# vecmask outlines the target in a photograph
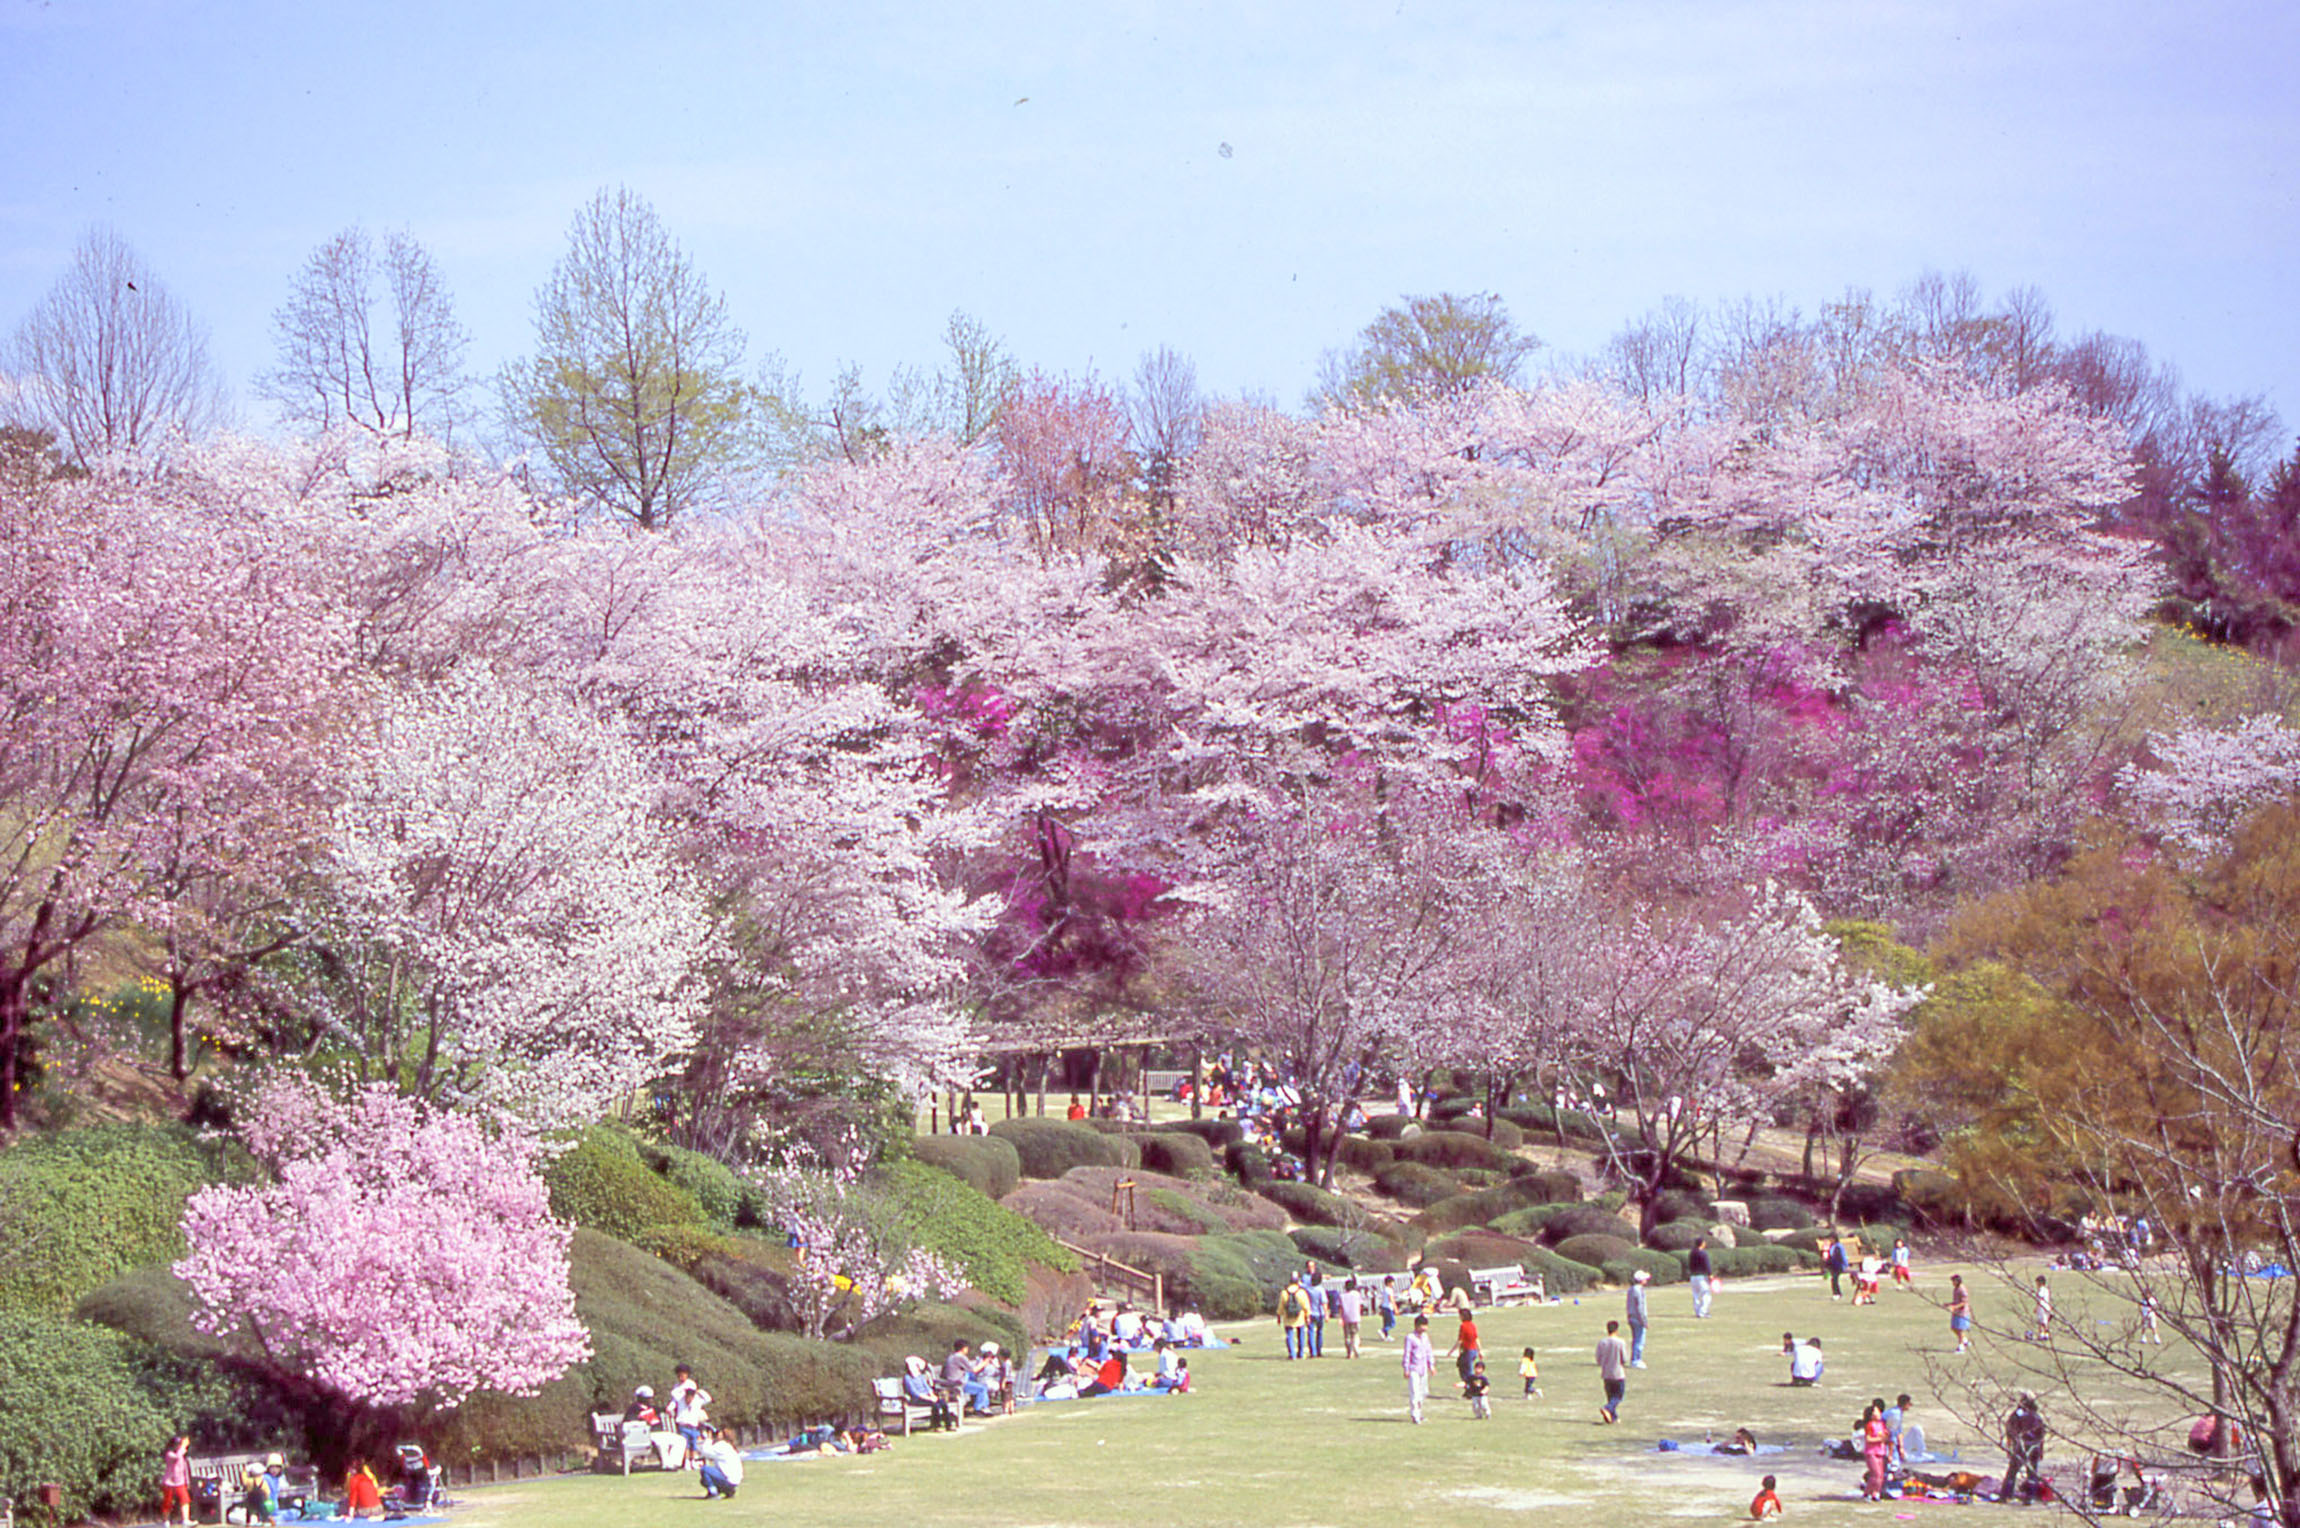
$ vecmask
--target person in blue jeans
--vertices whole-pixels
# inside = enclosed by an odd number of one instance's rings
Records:
[[[979,1378],[979,1367],[972,1358],[968,1339],[960,1338],[954,1341],[952,1349],[944,1364],[942,1378],[944,1391],[961,1400],[960,1410],[962,1414],[970,1408],[984,1415],[990,1411],[988,1386]]]
[[[1627,1295],[1625,1316],[1630,1333],[1630,1367],[1644,1368],[1644,1351],[1649,1320],[1648,1294],[1647,1287],[1651,1277],[1646,1269],[1635,1269]]]
[[[1307,1356],[1313,1358],[1322,1357],[1322,1338],[1328,1311],[1327,1292],[1321,1275],[1313,1268],[1306,1290],[1309,1306],[1309,1315],[1307,1333]]]
[[[1391,1340],[1395,1330],[1398,1314],[1398,1307],[1394,1276],[1385,1275],[1375,1297],[1375,1307],[1381,1321],[1381,1336],[1384,1341]]]

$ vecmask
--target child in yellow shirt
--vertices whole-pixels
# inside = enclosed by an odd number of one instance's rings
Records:
[[[1523,1384],[1524,1398],[1534,1398],[1543,1395],[1538,1383],[1539,1375],[1535,1349],[1529,1345],[1523,1349],[1518,1371]]]

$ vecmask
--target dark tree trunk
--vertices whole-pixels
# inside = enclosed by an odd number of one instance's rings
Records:
[[[1194,1045],[1190,1051],[1191,1083],[1191,1119],[1203,1119],[1203,1058],[1202,1047]]]

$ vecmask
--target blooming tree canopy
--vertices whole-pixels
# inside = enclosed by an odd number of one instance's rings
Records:
[[[551,1218],[534,1139],[516,1131],[492,1132],[470,1114],[434,1111],[380,1083],[339,1104],[301,1080],[279,1080],[260,1093],[242,1128],[243,1139],[267,1172],[267,1182],[202,1188],[187,1204],[183,1231],[193,1251],[174,1266],[200,1303],[194,1323],[215,1334],[243,1333],[267,1356],[350,1402],[365,1406],[456,1405],[478,1389],[530,1394],[591,1352],[569,1282],[569,1229]]]

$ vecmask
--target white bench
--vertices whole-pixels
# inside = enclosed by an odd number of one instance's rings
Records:
[[[877,1416],[881,1431],[896,1432],[905,1437],[910,1435],[914,1422],[921,1421],[931,1423],[935,1412],[933,1404],[910,1397],[903,1387],[903,1380],[898,1376],[882,1376],[873,1379]]]
[[[669,1444],[643,1421],[627,1420],[619,1413],[593,1413],[591,1417],[599,1471],[617,1469],[627,1477],[635,1464],[668,1470],[682,1467],[685,1461],[684,1444],[671,1434]]]
[[[1538,1276],[1528,1276],[1521,1265],[1511,1265],[1469,1271],[1473,1297],[1480,1305],[1499,1305],[1528,1301],[1539,1302],[1545,1298],[1545,1290]]]

